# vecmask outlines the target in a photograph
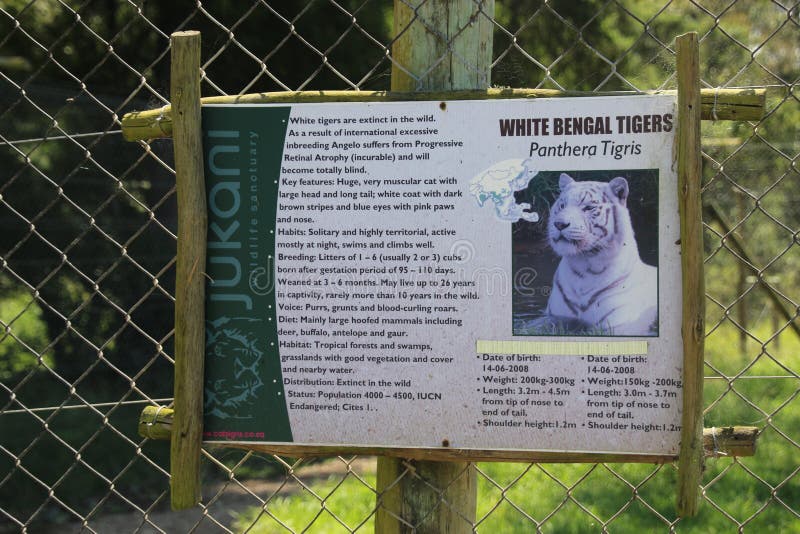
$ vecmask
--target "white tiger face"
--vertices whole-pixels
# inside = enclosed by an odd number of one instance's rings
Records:
[[[607,183],[590,181],[578,182],[568,175],[562,173],[559,180],[560,194],[551,207],[548,225],[548,236],[552,248],[559,256],[594,255],[614,247],[621,242],[623,231],[630,228],[630,221],[627,211],[626,202],[629,190],[625,178],[617,177]]]

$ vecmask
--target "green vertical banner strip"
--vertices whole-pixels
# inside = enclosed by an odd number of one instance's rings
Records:
[[[204,439],[208,441],[253,441],[292,442],[292,435],[281,375],[275,296],[275,228],[280,169],[290,107],[241,108],[234,106],[203,106],[202,113],[204,155],[208,202],[208,217],[206,309],[206,353],[204,389]]]

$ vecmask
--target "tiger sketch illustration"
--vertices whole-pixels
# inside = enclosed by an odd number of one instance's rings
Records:
[[[242,317],[227,317],[223,316],[214,321],[206,320],[206,360],[212,362],[216,372],[205,376],[204,401],[204,411],[206,415],[224,419],[252,419],[251,407],[259,400],[260,391],[264,386],[263,379],[264,351],[259,339],[248,329],[248,323],[259,323],[261,320]]]
[[[551,207],[547,230],[549,245],[561,259],[556,269],[546,310],[547,318],[551,323],[569,331],[576,330],[604,335],[657,336],[658,305],[657,268],[643,263],[640,257],[627,205],[629,186],[625,178],[617,177],[608,182],[576,181],[569,175],[562,173],[559,180],[560,193]]]

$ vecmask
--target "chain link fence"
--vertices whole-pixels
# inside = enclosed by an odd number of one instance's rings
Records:
[[[190,512],[168,511],[168,446],[137,437],[136,420],[145,404],[170,404],[172,377],[176,204],[170,140],[125,144],[120,133],[121,114],[168,104],[169,33],[185,28],[203,31],[203,95],[309,89],[387,90],[392,63],[392,11],[391,3],[378,0],[218,0],[159,2],[144,0],[4,0],[0,5],[0,523],[0,532],[219,532],[370,532],[379,502],[374,458],[295,459],[226,449],[205,451],[203,504]],[[705,426],[754,425],[761,429],[756,457],[709,459],[705,473],[699,517],[681,521],[674,513],[675,466],[478,463],[478,512],[473,528],[479,532],[783,531],[800,531],[800,346],[798,320],[800,257],[800,198],[797,193],[800,140],[800,29],[798,2],[791,0],[595,0],[573,1],[498,0],[493,14],[482,1],[475,0],[474,18],[488,19],[494,27],[493,85],[591,91],[663,89],[675,86],[673,36],[692,29],[700,32],[703,84],[707,87],[767,87],[767,113],[760,122],[704,124],[704,188],[707,307]],[[459,34],[445,42],[455,61],[468,62],[457,54]],[[400,477],[421,477],[409,463]],[[433,488],[447,507],[447,487]],[[428,73],[405,71],[421,84]]]

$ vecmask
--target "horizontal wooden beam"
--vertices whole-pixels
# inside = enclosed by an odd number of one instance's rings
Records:
[[[138,434],[143,437],[155,440],[171,440],[171,435],[174,416],[174,409],[161,406],[146,406],[143,410],[140,415],[138,427]]]
[[[719,457],[737,457],[752,456],[755,454],[756,442],[759,432],[758,427],[738,426],[731,427],[716,427],[703,429],[703,445],[705,456],[710,458]]]
[[[676,460],[678,456],[664,455],[585,453],[574,453],[550,451],[477,450],[471,449],[358,447],[246,444],[226,444],[221,446],[296,457],[329,456],[351,454],[391,456],[419,460],[448,461],[508,461],[554,463],[590,463],[594,462],[625,463],[668,463]],[[703,438],[704,449],[707,457],[742,457],[755,455],[758,427],[733,426],[704,429]],[[141,413],[138,429],[142,437],[158,440],[170,440],[173,417],[173,409],[149,405]]]
[[[524,99],[599,96],[634,96],[642,94],[675,94],[675,91],[655,91],[643,93],[625,92],[606,92],[594,93],[545,89],[503,89],[493,88],[484,90],[467,90],[436,92],[340,91],[310,91],[259,93],[242,95],[207,97],[201,99],[202,104],[324,103],[337,102],[369,102],[510,99]],[[759,120],[765,113],[766,89],[702,89],[701,94],[701,111],[703,120]],[[122,128],[124,139],[131,141],[168,137],[172,136],[172,112],[169,104],[157,109],[127,113],[122,120]]]

